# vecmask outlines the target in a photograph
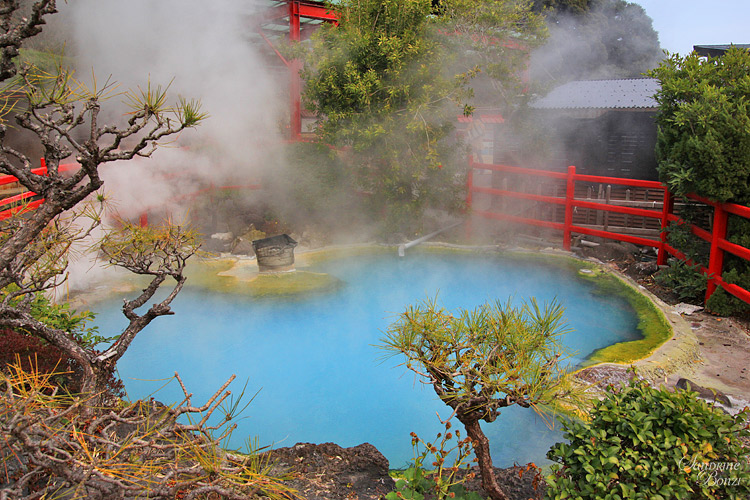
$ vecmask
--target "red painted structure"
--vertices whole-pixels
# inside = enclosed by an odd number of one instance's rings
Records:
[[[43,203],[44,199],[36,193],[26,191],[16,195],[0,199],[0,221],[5,220],[19,213],[30,211],[35,209]],[[207,186],[194,192],[181,195],[175,198],[163,200],[167,203],[190,199],[202,194],[218,191],[237,190],[258,190],[262,187],[258,184],[232,185],[216,185],[212,183]],[[59,164],[58,172],[76,171],[81,167],[77,164]],[[0,175],[0,186],[6,185],[18,182],[16,177],[8,175]],[[139,217],[139,225],[148,226],[148,211],[159,207],[149,207]],[[46,175],[47,169],[44,159],[41,160],[42,167],[32,170],[32,173],[39,175]]]
[[[0,201],[0,220],[4,220],[20,212],[35,209],[45,201],[42,199],[32,199],[39,196],[35,193],[26,191],[19,194],[5,198]],[[0,175],[0,186],[6,185],[18,182],[18,179],[9,175]],[[45,160],[41,159],[41,167],[31,170],[32,173],[38,175],[47,175],[47,168]],[[76,164],[61,164],[57,167],[59,172],[73,171],[80,167]],[[10,208],[1,209],[6,206]]]
[[[555,172],[522,168],[513,166],[477,163],[470,157],[467,193],[467,204],[472,214],[479,217],[559,230],[563,234],[562,247],[570,251],[572,235],[576,233],[658,248],[658,264],[665,264],[669,254],[685,260],[685,255],[670,245],[665,230],[671,222],[686,223],[673,213],[674,198],[664,185],[659,182],[609,177],[576,174],[575,166],[569,166],[567,172]],[[692,233],[711,244],[708,267],[700,266],[708,278],[707,300],[718,286],[745,302],[750,303],[750,291],[738,285],[725,282],[722,278],[724,256],[727,252],[750,262],[750,249],[727,241],[727,215],[732,214],[750,219],[750,207],[728,203],[717,203],[691,194],[689,198],[713,207],[713,226],[710,232],[695,225],[690,226]],[[575,182],[583,182],[620,185],[663,191],[663,201],[659,210],[651,210],[575,199]],[[573,214],[576,207],[586,208],[656,219],[660,221],[661,232],[659,240],[578,226],[573,224]],[[525,176],[556,179],[566,182],[565,197],[548,196],[473,185],[475,169],[521,174]],[[528,200],[561,206],[565,209],[563,222],[559,222],[512,215],[498,212],[473,209],[474,193],[481,193],[493,196]]]
[[[575,166],[569,166],[567,172],[556,172],[523,168],[514,166],[477,163],[470,157],[467,181],[467,205],[473,215],[488,219],[492,219],[558,230],[562,232],[562,248],[571,250],[572,234],[576,233],[658,248],[657,264],[665,264],[669,255],[685,260],[685,255],[670,245],[665,230],[671,222],[686,223],[673,213],[674,198],[662,183],[652,181],[577,174]],[[692,200],[705,204],[713,208],[713,226],[710,232],[695,225],[691,225],[692,234],[710,243],[709,265],[700,268],[708,278],[706,301],[719,286],[737,298],[750,304],[750,290],[735,284],[728,283],[722,279],[723,265],[726,252],[750,262],[750,249],[727,240],[727,221],[730,214],[750,219],[750,207],[729,203],[718,203],[691,194]],[[651,210],[575,199],[575,182],[594,183],[638,187],[661,191],[663,195],[660,209]],[[658,240],[574,225],[573,214],[577,207],[658,219],[661,230]],[[565,197],[551,196],[474,185],[474,173],[477,169],[551,179],[556,179],[565,183]],[[484,194],[497,197],[535,201],[564,207],[563,222],[544,220],[473,208],[474,194]],[[20,212],[34,209],[44,202],[36,193],[24,192],[0,200],[0,220],[4,220]],[[184,194],[181,198],[194,197],[199,194],[219,190],[232,190],[261,189],[259,184],[219,186],[211,185],[194,193]],[[14,176],[0,176],[0,186],[18,182]],[[59,172],[72,171],[80,167],[76,164],[60,164]],[[43,159],[42,166],[32,171],[38,175],[46,175],[46,166]],[[148,216],[144,212],[139,219],[141,225],[148,224]]]
[[[301,111],[301,84],[299,74],[301,67],[300,61],[296,59],[288,60],[276,49],[271,39],[264,31],[264,26],[278,23],[288,18],[288,37],[291,42],[300,42],[304,36],[309,36],[309,30],[304,29],[305,21],[319,21],[333,23],[337,23],[338,19],[337,15],[327,7],[324,2],[309,0],[286,0],[286,5],[280,5],[268,9],[254,16],[253,22],[259,35],[271,48],[279,59],[286,67],[289,73],[289,108],[290,118],[289,139],[294,140],[299,140],[302,132]]]

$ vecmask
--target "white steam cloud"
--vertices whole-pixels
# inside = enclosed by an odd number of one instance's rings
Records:
[[[175,142],[165,145],[150,158],[107,164],[102,170],[106,191],[118,213],[132,219],[150,208],[171,204],[177,214],[180,198],[208,184],[245,184],[257,181],[280,160],[276,157],[282,138],[279,122],[285,115],[287,85],[286,74],[274,75],[262,60],[258,47],[250,40],[252,17],[262,6],[254,1],[206,0],[74,0],[60,5],[60,14],[49,22],[64,24],[67,34],[66,51],[74,58],[78,78],[92,84],[92,73],[100,87],[108,78],[119,84],[118,91],[145,89],[147,85],[169,87],[170,103],[175,103],[178,95],[202,101],[202,110],[210,115],[197,129],[184,132]],[[119,95],[104,103],[101,122],[123,124],[128,109]],[[71,266],[70,288],[89,285],[92,278],[90,261]],[[78,267],[86,273],[76,280]]]
[[[189,175],[197,175],[219,182],[257,177],[263,164],[267,163],[267,150],[281,141],[278,123],[283,113],[285,82],[276,81],[261,60],[256,47],[248,40],[252,13],[258,9],[252,2],[181,0],[132,0],[125,2],[114,0],[77,0],[61,8],[63,16],[72,28],[73,48],[79,76],[95,73],[100,84],[110,75],[124,89],[144,89],[150,79],[152,87],[169,85],[169,96],[174,99],[179,95],[200,100],[209,117],[197,130],[186,133],[179,143],[200,140],[201,148],[190,148],[199,158],[182,157],[179,169]],[[154,156],[150,170],[173,169],[160,163],[176,160],[170,153]],[[118,178],[118,183],[110,187],[119,194],[131,187],[123,178]],[[124,108],[113,109],[111,119],[121,119]],[[143,189],[142,180],[134,176],[136,192]]]

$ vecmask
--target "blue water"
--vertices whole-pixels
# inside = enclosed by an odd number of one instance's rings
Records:
[[[395,358],[383,360],[383,352],[374,346],[404,306],[438,295],[439,303],[448,309],[471,308],[484,302],[512,297],[516,304],[533,295],[541,302],[557,298],[566,309],[566,319],[575,332],[566,337],[565,344],[579,353],[574,364],[594,350],[616,342],[640,338],[634,313],[628,304],[617,297],[597,295],[591,284],[577,277],[576,271],[534,261],[508,260],[495,256],[412,252],[404,258],[388,255],[345,258],[326,262],[305,270],[329,273],[346,283],[337,291],[289,300],[253,299],[186,288],[174,302],[175,315],[156,319],[148,328],[139,334],[118,366],[130,398],[147,397],[162,385],[152,380],[168,378],[177,370],[194,396],[193,403],[202,403],[233,373],[239,377],[233,388],[238,392],[247,379],[247,394],[258,393],[240,421],[229,445],[240,449],[249,437],[258,437],[261,445],[291,446],[298,442],[334,442],[346,447],[370,441],[389,459],[392,468],[404,467],[413,455],[409,435],[413,431],[429,441],[443,428],[435,413],[446,419],[451,411],[437,399],[430,386],[424,386]],[[550,430],[532,410],[507,408],[494,424],[483,426],[491,442],[493,458],[498,467],[534,461],[543,463],[547,449],[562,438],[558,430]],[[108,332],[126,325],[118,301],[92,305],[101,331]],[[154,395],[166,403],[182,399],[179,387],[174,382]]]

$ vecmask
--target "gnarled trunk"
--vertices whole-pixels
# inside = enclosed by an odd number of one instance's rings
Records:
[[[462,420],[459,415],[459,419],[464,424],[468,437],[471,438],[474,451],[478,461],[482,482],[482,486],[492,500],[508,500],[508,497],[504,494],[499,485],[495,476],[490,452],[489,441],[483,432],[480,426],[479,420],[473,419]]]

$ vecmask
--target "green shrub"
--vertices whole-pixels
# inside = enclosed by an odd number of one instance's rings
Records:
[[[79,312],[72,308],[66,303],[54,303],[40,292],[33,295],[27,310],[33,318],[44,323],[49,327],[66,331],[81,347],[93,349],[100,344],[108,344],[117,339],[119,336],[109,337],[100,335],[96,326],[89,326],[89,323],[95,319],[95,314],[90,311]],[[0,291],[0,299],[8,300],[19,305],[24,296],[6,298],[16,293],[17,287],[11,286],[6,289]],[[23,331],[19,333],[27,334],[29,332]]]
[[[594,405],[589,422],[571,421],[563,423],[566,438],[571,442],[555,444],[546,456],[556,462],[549,477],[546,499],[642,499],[647,500],[686,499],[745,499],[750,497],[750,465],[747,448],[743,448],[741,438],[750,436],[747,423],[748,409],[733,417],[697,398],[696,393],[652,388],[643,380],[634,380],[620,390],[609,387],[605,398]]]
[[[743,301],[730,294],[720,287],[718,287],[706,303],[706,308],[712,313],[723,316],[741,315],[750,313],[750,304]],[[750,272],[746,271],[741,276],[735,267],[723,273],[722,278],[728,283],[737,284],[745,288],[750,288]]]
[[[707,286],[707,278],[701,271],[699,265],[691,265],[683,261],[676,261],[672,260],[668,267],[661,270],[655,275],[655,280],[659,285],[672,291],[680,301],[687,301],[697,303],[701,303],[704,299]]]

